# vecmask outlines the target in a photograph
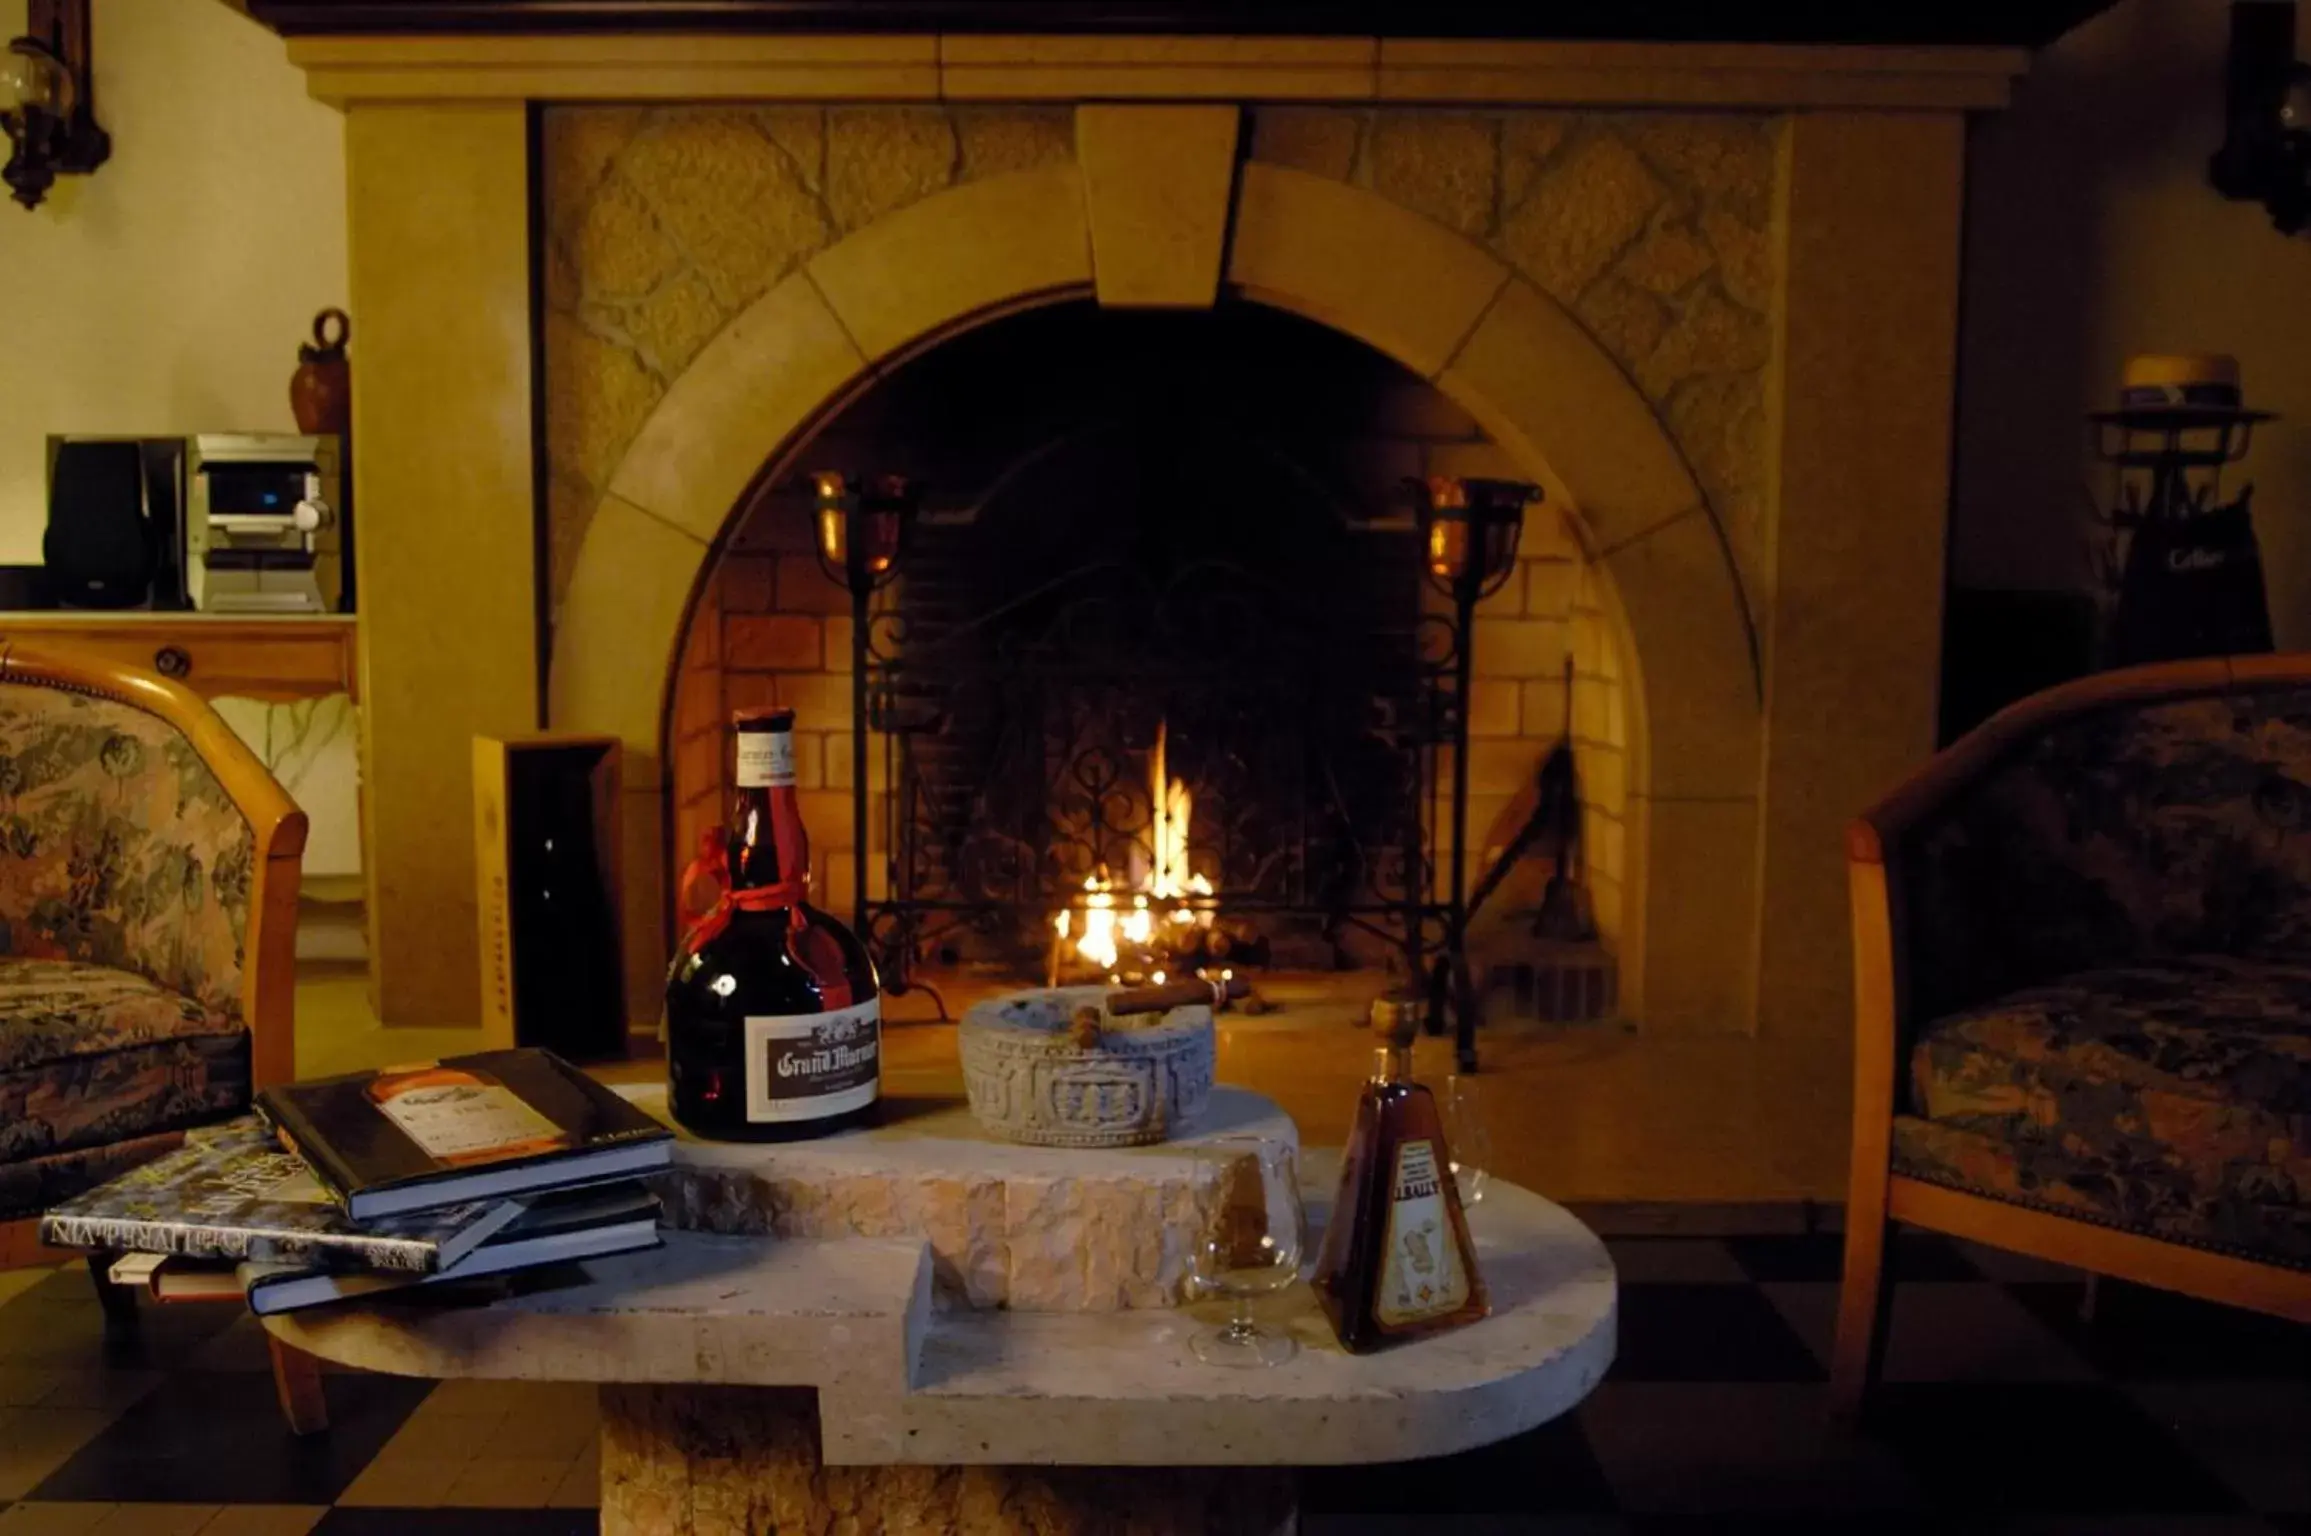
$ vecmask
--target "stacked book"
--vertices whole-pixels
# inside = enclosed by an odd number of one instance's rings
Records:
[[[641,1180],[670,1161],[672,1136],[662,1125],[547,1051],[520,1048],[269,1088],[258,1093],[256,1115],[189,1133],[185,1146],[48,1212],[39,1225],[45,1243],[130,1255],[114,1276],[144,1280],[163,1299],[242,1293],[259,1314],[655,1246],[659,1206]]]

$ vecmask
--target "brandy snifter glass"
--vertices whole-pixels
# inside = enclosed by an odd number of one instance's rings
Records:
[[[1442,1115],[1451,1171],[1465,1212],[1472,1212],[1485,1198],[1492,1155],[1481,1078],[1467,1074],[1454,1074],[1446,1078]]]
[[[1191,1278],[1200,1294],[1227,1297],[1234,1305],[1228,1323],[1198,1331],[1189,1341],[1190,1350],[1203,1362],[1223,1367],[1252,1368],[1279,1365],[1294,1356],[1298,1346],[1290,1336],[1263,1327],[1253,1318],[1253,1302],[1286,1290],[1299,1279],[1306,1242],[1306,1219],[1298,1182],[1295,1149],[1288,1142],[1256,1136],[1228,1136],[1200,1144],[1197,1152],[1225,1164],[1213,1215],[1195,1241],[1189,1254]]]

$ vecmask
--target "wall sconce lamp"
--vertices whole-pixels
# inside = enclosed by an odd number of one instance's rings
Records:
[[[14,200],[29,210],[38,206],[59,174],[88,174],[109,157],[110,136],[95,122],[92,97],[90,0],[27,0],[27,32],[9,42],[0,59],[0,121],[11,143],[11,154],[0,174]]]
[[[2226,63],[2226,134],[2209,163],[2209,181],[2225,198],[2262,202],[2280,233],[2293,235],[2311,224],[2311,66],[2296,59],[2296,0],[2233,0]]]

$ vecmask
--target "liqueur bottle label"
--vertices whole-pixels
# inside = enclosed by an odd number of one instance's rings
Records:
[[[788,730],[763,731],[742,729],[736,732],[736,786],[741,789],[760,787],[792,787],[796,781],[792,732]]]
[[[382,1078],[371,1090],[379,1110],[428,1155],[448,1163],[531,1150],[545,1151],[568,1141],[563,1130],[503,1085],[465,1072],[429,1071],[397,1084]]]
[[[744,1020],[746,1063],[746,1114],[750,1123],[813,1121],[858,1109],[874,1102],[878,1092],[880,999],[875,997],[847,1008],[813,1014],[751,1015]]]
[[[1402,1328],[1455,1312],[1469,1301],[1469,1279],[1459,1260],[1459,1247],[1446,1210],[1441,1184],[1443,1176],[1433,1141],[1414,1138],[1401,1143],[1392,1176],[1380,1282],[1374,1300],[1374,1317],[1383,1329]]]

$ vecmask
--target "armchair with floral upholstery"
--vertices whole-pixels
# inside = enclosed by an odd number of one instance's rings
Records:
[[[1855,1133],[1833,1391],[1842,1408],[1855,1409],[1883,1351],[1889,1291],[1882,1274],[1889,1223],[1903,1222],[2154,1286],[2311,1322],[2311,655],[2216,658],[2110,672],[2024,699],[1955,744],[1853,825],[1849,846],[1856,955]]]
[[[92,658],[34,654],[0,641],[0,1238],[28,1247],[30,1219],[43,1209],[180,1144],[186,1128],[246,1111],[253,1087],[293,1077],[294,918],[307,821],[261,763],[204,702],[173,681]]]

